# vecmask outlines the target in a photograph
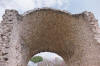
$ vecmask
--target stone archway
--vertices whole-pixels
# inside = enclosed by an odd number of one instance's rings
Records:
[[[99,53],[99,49],[97,45],[97,43],[94,38],[94,32],[92,31],[88,20],[85,19],[86,15],[84,14],[72,15],[68,13],[56,10],[50,9],[39,9],[41,10],[36,10],[24,15],[25,16],[17,14],[15,14],[15,18],[12,19],[13,23],[14,21],[13,28],[11,34],[10,46],[9,53],[9,62],[8,66],[27,66],[27,64],[29,60],[33,55],[34,54],[38,52],[45,51],[52,51],[57,53],[63,57],[65,61],[68,66],[99,66],[100,64],[99,59],[100,61]]]

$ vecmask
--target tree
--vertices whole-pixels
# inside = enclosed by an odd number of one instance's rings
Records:
[[[31,61],[35,63],[37,63],[43,61],[43,58],[40,56],[35,56],[31,58]]]

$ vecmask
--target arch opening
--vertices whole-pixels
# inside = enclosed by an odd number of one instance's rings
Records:
[[[29,61],[27,65],[28,66],[66,66],[64,59],[59,55],[57,53],[51,52],[42,52],[35,54]]]

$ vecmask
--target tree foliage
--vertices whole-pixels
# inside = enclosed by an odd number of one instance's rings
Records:
[[[43,58],[40,56],[35,56],[31,58],[31,61],[35,63],[37,63],[43,61]]]

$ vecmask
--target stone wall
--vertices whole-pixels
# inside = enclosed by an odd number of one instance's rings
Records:
[[[5,10],[5,13],[2,18],[3,18],[3,20],[0,25],[0,66],[8,66],[9,62],[10,57],[11,58],[10,54],[11,54],[10,50],[11,46],[10,43],[11,39],[11,35],[14,23],[19,22],[17,21],[17,17],[20,18],[20,16],[19,16],[17,11],[13,10]]]
[[[4,15],[3,16],[3,20],[0,25],[0,66],[26,66],[30,58],[36,53],[42,52],[45,51],[53,52],[57,53],[62,56],[67,64],[67,65],[72,66],[100,66],[100,59],[99,55],[100,53],[98,47],[99,49],[100,37],[100,30],[98,25],[98,21],[95,18],[92,12],[84,12],[80,14],[70,14],[66,12],[62,12],[58,10],[48,9],[38,9],[40,10],[35,10],[23,15],[19,15],[17,11],[15,10],[6,10]],[[88,56],[89,54],[89,58]]]
[[[85,12],[82,13],[82,14],[86,21],[87,20],[89,22],[91,30],[94,32],[94,40],[95,38],[97,42],[100,43],[100,28],[98,22],[98,21],[95,17],[93,13],[85,11]]]

